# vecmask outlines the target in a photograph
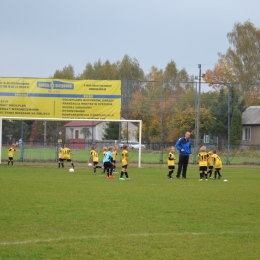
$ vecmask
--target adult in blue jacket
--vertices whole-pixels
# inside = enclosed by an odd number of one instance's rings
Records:
[[[190,136],[190,132],[186,131],[184,137],[179,138],[179,139],[176,144],[176,147],[179,152],[179,158],[178,169],[176,177],[179,179],[182,171],[182,178],[186,179],[186,173],[189,160],[189,158],[192,154],[191,147],[191,142],[189,138]]]

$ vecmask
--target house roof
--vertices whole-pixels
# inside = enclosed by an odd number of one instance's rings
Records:
[[[64,127],[88,127],[95,126],[103,122],[99,121],[72,121],[64,125]]]
[[[256,125],[260,124],[260,106],[249,106],[242,114],[242,124],[245,125]]]

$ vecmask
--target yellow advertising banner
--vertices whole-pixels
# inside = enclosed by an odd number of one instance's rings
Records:
[[[33,78],[0,78],[0,117],[13,118],[27,118],[58,119],[112,119],[116,120],[120,119],[121,103],[121,81],[117,80],[65,80],[55,79]]]

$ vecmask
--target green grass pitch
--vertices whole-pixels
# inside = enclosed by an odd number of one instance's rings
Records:
[[[260,229],[260,177],[259,166],[224,166],[221,171],[223,178],[219,180],[211,180],[199,182],[198,166],[189,165],[187,175],[188,179],[177,179],[169,180],[166,176],[168,172],[167,166],[144,165],[140,170],[136,165],[130,165],[128,170],[130,181],[119,181],[117,173],[115,179],[107,179],[99,168],[95,176],[93,170],[85,164],[77,164],[74,173],[69,173],[69,163],[65,169],[57,169],[57,164],[49,163],[17,163],[13,166],[8,166],[4,162],[0,167],[0,206],[1,210],[0,219],[0,259],[27,259],[152,259],[259,259]]]

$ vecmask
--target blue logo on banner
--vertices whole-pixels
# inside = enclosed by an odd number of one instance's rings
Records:
[[[53,89],[72,90],[74,89],[74,85],[75,84],[66,82],[58,81],[54,81],[52,82],[37,82],[37,86],[38,88]]]

